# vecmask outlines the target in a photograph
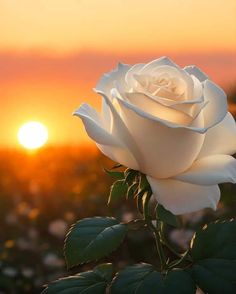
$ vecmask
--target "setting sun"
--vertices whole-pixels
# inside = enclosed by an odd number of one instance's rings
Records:
[[[18,139],[20,144],[24,147],[28,149],[36,149],[44,145],[47,141],[48,137],[48,133],[47,129],[42,123],[34,121],[30,121],[21,126],[18,133]]]

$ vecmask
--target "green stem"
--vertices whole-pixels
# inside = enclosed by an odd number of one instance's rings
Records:
[[[175,261],[170,264],[169,263],[168,269],[171,269],[179,265],[183,262],[188,260],[189,261],[188,259],[189,255],[188,257],[189,253],[189,250],[187,250],[181,257],[179,260]]]
[[[175,255],[180,258],[182,258],[182,254],[178,253],[174,248],[172,248],[167,239],[165,236],[164,229],[164,223],[160,221],[157,220],[158,223],[159,221],[160,226],[159,228],[161,237],[161,241],[169,250],[170,251]]]
[[[160,231],[153,225],[151,215],[150,217],[149,210],[149,201],[152,195],[152,193],[148,191],[145,194],[143,197],[143,213],[144,219],[146,223],[148,228],[152,231],[153,234],[155,239],[156,247],[160,262],[161,271],[165,269],[166,267],[166,259],[162,245]]]
[[[157,252],[160,260],[160,263],[161,271],[165,269],[166,267],[166,259],[163,248],[159,231],[157,229],[152,223],[151,219],[150,221],[147,222],[147,225],[148,227],[153,233],[155,240]]]

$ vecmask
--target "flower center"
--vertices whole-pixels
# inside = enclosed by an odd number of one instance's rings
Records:
[[[186,86],[186,84],[181,77],[173,77],[168,74],[169,73],[161,73],[163,74],[155,75],[134,75],[135,80],[136,78],[138,88],[140,88],[139,90],[146,92],[151,95],[154,96],[161,97],[173,100],[185,100]]]

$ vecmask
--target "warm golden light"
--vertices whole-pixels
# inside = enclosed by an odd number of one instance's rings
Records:
[[[42,123],[34,121],[30,121],[21,126],[18,133],[18,139],[20,144],[24,147],[28,149],[36,149],[42,146],[47,142],[48,138],[48,133],[47,129]]]

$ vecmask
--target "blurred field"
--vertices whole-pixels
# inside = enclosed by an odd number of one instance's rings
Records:
[[[109,193],[109,188],[113,181],[104,171],[103,167],[110,168],[115,164],[106,158],[96,149],[96,148],[88,147],[49,147],[33,152],[26,151],[19,149],[0,149],[0,222],[1,226],[0,241],[0,294],[7,293],[40,293],[44,284],[59,277],[90,268],[95,264],[90,264],[76,268],[69,273],[66,269],[63,256],[63,244],[66,233],[72,223],[82,218],[100,215],[114,216],[126,222],[138,217],[133,201],[120,201],[107,208],[107,200]],[[230,218],[235,217],[236,201],[236,187],[230,183],[221,186],[222,194],[222,200],[217,211],[206,210],[183,216],[183,229],[167,228],[169,239],[178,250],[186,250],[196,227],[216,218]],[[127,264],[132,264],[140,261],[154,263],[158,263],[155,259],[155,246],[151,235],[145,230],[130,232],[123,245],[110,258],[103,261],[111,261],[119,268]],[[231,104],[230,108],[232,112],[236,112],[235,104]],[[234,103],[235,94],[233,92],[229,100]]]
[[[99,155],[95,149],[71,148],[50,148],[31,153],[18,150],[0,150],[0,221],[1,225],[0,244],[0,293],[36,293],[44,283],[61,275],[65,270],[63,255],[63,239],[68,228],[77,219],[96,214],[103,215],[107,213],[106,200],[108,183],[110,179],[104,175],[102,165],[109,165],[107,161]]]

